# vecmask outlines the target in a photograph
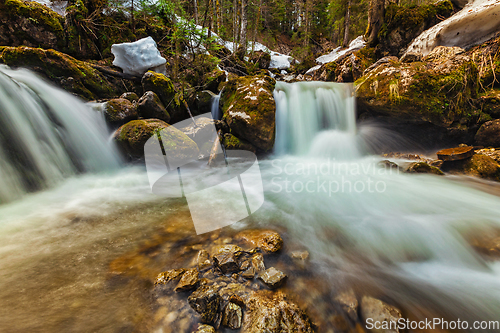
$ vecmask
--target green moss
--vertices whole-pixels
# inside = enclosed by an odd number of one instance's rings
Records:
[[[11,0],[0,0],[0,15],[6,15],[10,17],[13,22],[17,20],[21,17],[25,17],[35,28],[44,30],[53,33],[57,41],[57,46],[64,47],[64,31],[63,27],[64,23],[64,18],[47,7],[39,3],[33,1]],[[40,43],[29,33],[29,29],[19,29],[14,32],[19,40],[31,41],[34,45]],[[51,44],[39,45],[43,47],[55,47]]]
[[[46,50],[38,48],[22,47],[4,47],[0,49],[0,62],[13,67],[27,67],[35,70],[54,82],[58,83],[64,88],[86,99],[90,100],[98,98],[112,97],[118,94],[104,76],[86,63],[75,59],[63,53],[53,50]],[[73,79],[68,80],[69,76]]]
[[[385,13],[384,23],[378,35],[379,39],[383,39],[387,37],[392,30],[399,29],[403,31],[423,29],[428,25],[431,20],[435,19],[436,15],[444,17],[450,16],[453,11],[453,2],[446,0],[434,4],[418,6],[399,6],[394,3],[390,3],[387,7]]]
[[[240,139],[230,133],[226,133],[223,138],[223,144],[225,148],[225,149],[234,150],[244,150],[249,151],[256,152],[256,148],[252,145],[246,141]]]

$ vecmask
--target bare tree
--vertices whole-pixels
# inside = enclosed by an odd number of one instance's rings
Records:
[[[198,5],[197,0],[193,0],[194,10],[195,22],[198,26],[199,23],[198,18]]]
[[[240,21],[241,25],[240,30],[240,43],[246,50],[247,36],[247,27],[248,23],[247,18],[247,0],[241,0],[241,17]]]
[[[343,47],[347,47],[349,42],[349,32],[350,26],[351,6],[351,0],[347,0],[345,17],[344,24],[344,30]]]
[[[376,45],[377,41],[377,36],[379,31],[383,24],[385,12],[385,0],[370,0],[370,4],[368,16],[368,24],[367,31],[365,35],[365,39],[367,40],[368,45],[372,46]]]

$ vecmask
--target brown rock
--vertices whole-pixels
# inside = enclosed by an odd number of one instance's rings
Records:
[[[401,331],[397,327],[397,321],[402,317],[401,313],[398,309],[379,300],[368,296],[364,296],[361,301],[361,313],[362,317],[365,321],[371,319],[375,322],[385,323],[386,322],[389,326],[392,322],[392,327],[396,327],[396,329],[372,329],[371,332],[378,333],[398,333]]]
[[[171,292],[174,287],[186,270],[184,269],[174,269],[167,271],[163,272],[158,275],[155,281],[155,289],[164,293],[166,293]]]
[[[155,93],[151,91],[147,91],[139,100],[137,104],[138,112],[141,117],[146,119],[151,118],[159,119],[169,123],[170,119],[170,116],[165,107],[159,98]]]
[[[415,163],[411,163],[406,171],[408,173],[426,173],[438,175],[444,175],[444,173],[439,169],[435,167],[429,165],[428,163],[424,162],[413,162]]]
[[[285,281],[287,277],[288,276],[279,270],[273,267],[272,267],[261,273],[259,275],[259,279],[263,282],[269,287],[273,289],[275,289],[281,286]]]
[[[200,324],[196,332],[194,333],[216,333],[216,331],[214,327],[209,325],[201,324]]]
[[[269,253],[273,253],[279,251],[283,245],[283,241],[280,235],[276,232],[272,230],[245,230],[236,235],[235,239],[241,241],[245,242],[251,245],[251,246],[258,247],[264,251]]]
[[[466,146],[468,147],[462,147],[452,148],[441,150],[436,153],[438,158],[443,161],[452,161],[461,160],[472,157],[474,154],[474,147],[470,147]]]
[[[211,263],[209,253],[205,250],[200,250],[199,252],[196,260],[198,269],[199,271],[203,271],[211,267]]]
[[[261,253],[258,253],[254,254],[251,260],[252,266],[254,268],[255,272],[260,272],[265,270],[266,269],[265,267],[263,255]]]
[[[500,166],[495,160],[488,156],[480,154],[474,154],[471,158],[463,160],[450,162],[443,164],[443,169],[448,172],[455,174],[465,174],[473,176],[477,176],[483,178],[500,181]]]
[[[496,119],[498,120],[489,121],[483,124],[478,131],[475,136],[475,141],[477,145],[487,147],[500,147],[500,119]]]
[[[122,98],[108,100],[105,105],[104,112],[105,118],[108,123],[115,125],[119,125],[123,124],[127,122],[138,118],[137,109],[136,105],[126,99]]]
[[[194,269],[189,269],[185,271],[175,289],[176,292],[192,290],[196,287],[199,281],[199,275],[197,269],[193,268]]]
[[[221,298],[216,287],[212,286],[201,286],[188,297],[188,303],[195,311],[201,315],[201,322],[206,323],[212,323],[215,319],[220,306]]]
[[[342,307],[343,309],[355,323],[358,319],[358,301],[355,294],[353,290],[352,289],[350,290],[342,293],[336,296],[335,299]]]
[[[238,272],[239,270],[238,258],[239,254],[242,250],[241,248],[235,245],[224,245],[226,246],[221,246],[217,248],[216,252],[213,257],[214,265],[218,267],[223,274]]]
[[[241,328],[243,315],[241,307],[235,303],[229,302],[225,307],[222,321],[222,325],[230,328],[231,329],[237,329]]]

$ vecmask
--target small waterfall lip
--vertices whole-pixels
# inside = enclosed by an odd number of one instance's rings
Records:
[[[0,65],[0,159],[0,204],[20,197],[25,193],[50,187],[65,178],[84,172],[98,172],[117,168],[120,164],[120,159],[115,147],[108,139],[108,131],[103,116],[99,112],[93,111],[78,98],[44,81],[31,71],[24,69],[12,69],[4,65]]]
[[[211,101],[211,114],[213,119],[216,120],[221,120],[222,116],[220,108],[220,100],[222,92],[222,89],[217,95],[213,95]]]
[[[352,84],[313,81],[289,83],[278,81],[274,91],[274,96],[276,103],[276,130],[275,153],[279,155],[288,154],[303,155],[310,154],[328,157],[332,155],[340,159],[358,157],[362,154],[358,141],[357,135],[354,88]]]

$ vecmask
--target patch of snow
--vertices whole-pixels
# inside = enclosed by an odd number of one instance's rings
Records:
[[[495,36],[496,32],[500,31],[500,0],[477,0],[468,4],[461,10],[449,18],[425,31],[413,41],[406,52],[418,53],[424,55],[428,55],[436,46],[456,46],[464,49],[484,42]]]
[[[321,65],[332,62],[336,60],[342,56],[350,52],[356,51],[365,47],[366,43],[363,36],[359,36],[352,41],[347,49],[342,50],[338,47],[328,54],[318,57],[316,61],[319,65],[313,67],[308,70],[305,74],[307,75],[311,75],[321,67]]]
[[[134,75],[141,75],[150,69],[151,69],[164,74],[166,59],[161,56],[156,43],[151,37],[146,37],[135,42],[116,44],[112,44],[111,51],[115,58],[112,64],[123,69],[123,73]]]
[[[245,113],[243,112],[236,112],[230,111],[229,114],[230,115],[234,117],[238,117],[242,119],[247,120],[251,119],[251,117]]]
[[[357,38],[352,41],[347,49],[342,50],[338,47],[328,54],[321,56],[316,59],[317,64],[323,64],[332,62],[336,60],[343,55],[349,52],[355,51],[361,49],[365,46],[366,43],[363,36],[358,36]]]
[[[59,1],[41,0],[34,0],[34,1],[46,6],[60,15],[64,16],[66,13],[66,9],[68,2],[69,1]]]

